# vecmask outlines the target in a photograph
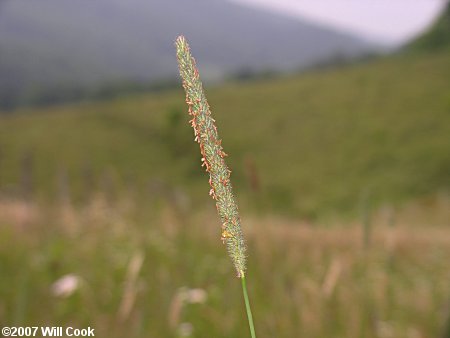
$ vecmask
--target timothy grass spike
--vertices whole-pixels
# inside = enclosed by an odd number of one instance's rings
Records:
[[[226,165],[224,158],[227,156],[222,147],[215,124],[215,120],[212,118],[210,109],[204,92],[195,61],[190,52],[189,46],[186,40],[183,36],[179,36],[176,41],[176,46],[179,69],[186,95],[186,101],[189,107],[189,113],[192,118],[190,122],[194,130],[195,140],[199,143],[202,156],[202,164],[206,169],[210,176],[209,182],[211,187],[210,192],[211,197],[216,201],[216,205],[222,224],[222,233],[221,240],[226,244],[228,252],[232,260],[237,272],[237,276],[241,278],[245,277],[246,263],[246,248],[241,228],[241,223],[236,201],[233,194],[230,179],[231,172]]]

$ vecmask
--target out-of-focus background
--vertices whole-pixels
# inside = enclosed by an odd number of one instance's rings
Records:
[[[198,146],[194,141],[175,58],[174,39],[181,33],[189,40],[224,145],[248,243],[248,281],[258,337],[405,337],[409,338],[450,337],[450,5],[444,0],[391,1],[335,0],[310,1],[290,0],[129,0],[0,0],[0,326],[66,326],[95,328],[97,337],[249,337],[240,286],[220,239],[220,223],[209,195],[208,175],[202,170]]]

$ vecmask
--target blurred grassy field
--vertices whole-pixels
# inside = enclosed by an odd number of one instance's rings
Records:
[[[0,295],[0,325],[37,325],[94,327],[98,337],[249,337],[239,281],[220,241],[220,226],[212,206],[196,216],[168,200],[161,204],[157,213],[146,207],[152,201],[139,201],[130,196],[111,202],[102,194],[95,194],[89,203],[78,209],[67,203],[52,207],[26,202],[1,200],[0,209],[0,260],[1,264]],[[444,337],[445,324],[449,325],[450,295],[450,228],[441,225],[449,219],[450,201],[444,197],[425,208],[424,204],[414,205],[395,211],[381,211],[373,216],[373,231],[369,246],[364,246],[361,224],[312,224],[282,218],[243,216],[244,231],[248,241],[249,266],[248,279],[258,337],[390,337],[395,338]],[[76,285],[55,286],[56,281],[68,275]],[[432,222],[427,218],[431,212],[435,216]]]
[[[448,191],[450,184],[450,51],[444,49],[435,53],[414,53],[392,56],[376,62],[327,71],[319,71],[271,80],[243,84],[235,83],[206,89],[229,160],[240,203],[253,208],[298,215],[312,219],[327,214],[357,214],[362,196],[369,194],[374,204],[394,204],[441,191]],[[180,190],[198,201],[209,189],[199,168],[200,156],[189,126],[182,90],[170,92],[126,97],[102,103],[89,103],[36,110],[25,110],[16,115],[0,117],[0,187],[9,192],[16,192],[25,179],[37,198],[48,200],[58,196],[58,179],[65,176],[73,200],[80,200],[86,188],[104,176],[120,190],[132,187],[148,192],[148,186],[161,185]]]
[[[248,280],[258,337],[370,337],[415,338],[450,337],[450,227],[450,49],[443,48],[435,52],[409,52],[384,58],[375,62],[248,83],[233,83],[205,89],[233,172],[232,179],[243,215],[243,228],[248,240],[249,265]],[[182,90],[124,97],[109,101],[27,110],[0,117],[0,320],[2,326],[20,325],[94,327],[98,337],[248,337],[248,331],[240,288],[220,239],[220,225],[210,198],[206,174],[200,168],[200,155],[188,122]]]

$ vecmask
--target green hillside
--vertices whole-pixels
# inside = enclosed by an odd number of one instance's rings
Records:
[[[442,191],[448,192],[450,184],[450,50],[444,49],[433,54],[397,55],[375,62],[328,71],[307,73],[278,79],[249,83],[231,83],[218,87],[205,88],[217,122],[225,151],[230,154],[229,161],[237,194],[244,207],[254,207],[312,217],[332,212],[357,212],[363,195],[369,194],[374,203],[395,203]],[[59,178],[67,176],[72,196],[76,200],[88,189],[98,188],[104,180],[112,182],[115,190],[131,187],[143,193],[158,194],[157,185],[182,192],[209,205],[207,179],[200,169],[200,156],[189,125],[182,88],[172,92],[126,97],[103,103],[88,103],[37,110],[25,110],[11,116],[2,116],[0,122],[0,189],[7,193],[17,193],[25,181],[39,198],[51,198],[57,195]]]

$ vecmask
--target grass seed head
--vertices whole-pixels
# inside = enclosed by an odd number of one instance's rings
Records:
[[[246,248],[241,228],[241,223],[236,201],[232,192],[232,186],[230,180],[231,171],[227,167],[224,159],[227,155],[223,150],[221,145],[214,119],[212,118],[210,108],[206,99],[195,61],[190,52],[189,46],[186,40],[183,36],[179,36],[176,41],[177,58],[181,77],[183,81],[183,85],[186,95],[186,102],[189,108],[188,111],[192,118],[190,123],[194,130],[195,141],[199,143],[202,160],[202,164],[210,176],[209,182],[211,187],[210,191],[210,195],[216,202],[216,207],[222,223],[222,234],[221,239],[226,244],[228,252],[236,269],[238,277],[243,277],[246,269]]]

